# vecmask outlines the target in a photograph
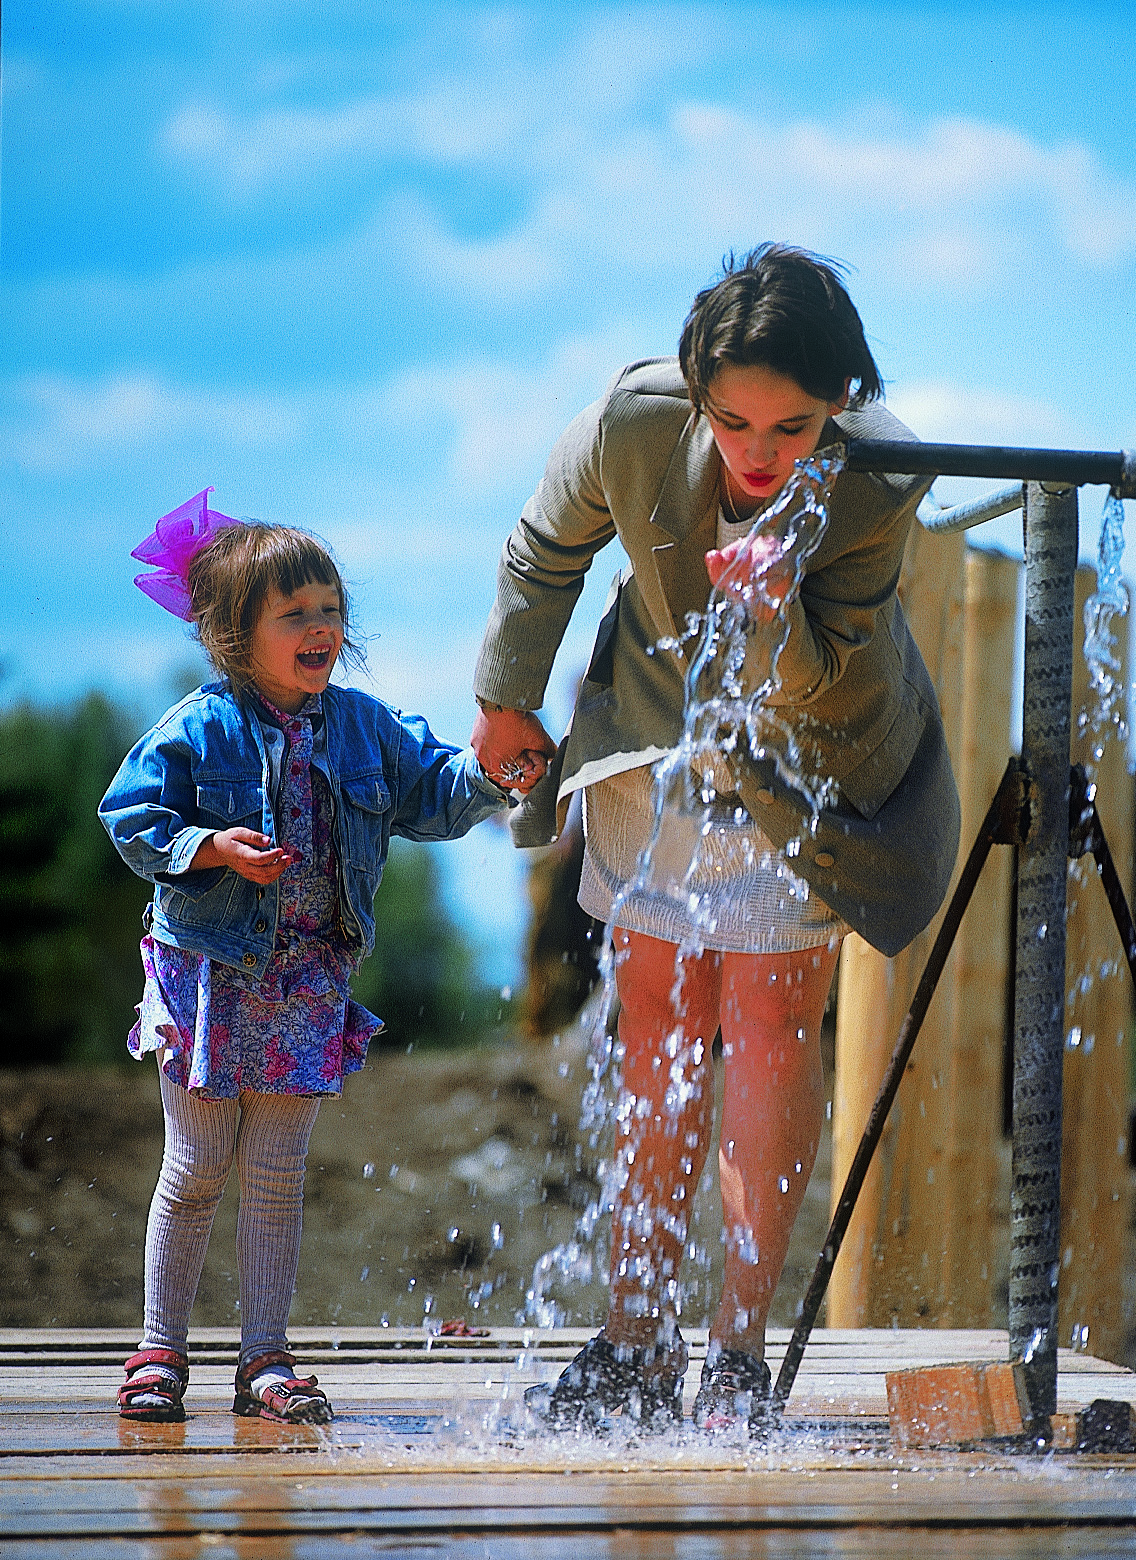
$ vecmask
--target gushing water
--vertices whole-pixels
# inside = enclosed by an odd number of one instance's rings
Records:
[[[1084,609],[1084,654],[1089,674],[1090,707],[1079,714],[1079,728],[1082,735],[1088,734],[1091,742],[1091,757],[1088,766],[1091,781],[1104,753],[1104,744],[1111,731],[1120,740],[1127,740],[1127,728],[1123,704],[1124,682],[1113,619],[1126,617],[1130,596],[1121,573],[1124,548],[1124,509],[1122,499],[1109,493],[1104,505],[1100,535],[1096,590],[1086,601]]]
[[[593,1150],[614,1123],[617,1142],[628,1138],[637,1102],[620,1096],[622,1049],[609,1023],[615,996],[615,963],[612,930],[630,897],[662,894],[683,905],[692,929],[680,945],[676,968],[676,1026],[663,1047],[668,1073],[664,1104],[676,1133],[681,1112],[712,1083],[708,1047],[702,1037],[685,1033],[679,996],[683,959],[704,952],[704,938],[715,930],[715,897],[698,889],[704,853],[713,850],[724,822],[740,825],[747,815],[737,803],[735,776],[744,758],[771,762],[777,775],[802,798],[813,828],[834,783],[815,774],[799,743],[799,730],[777,713],[778,663],[789,637],[792,612],[807,562],[825,534],[831,488],[844,462],[841,455],[829,450],[805,460],[772,506],[758,517],[703,614],[690,614],[682,641],[661,641],[658,652],[675,651],[698,639],[687,659],[682,740],[654,771],[654,824],[634,877],[613,905],[601,965],[605,993],[593,1035],[589,1082],[583,1098],[581,1130]],[[576,1237],[539,1259],[526,1300],[525,1320],[543,1327],[564,1325],[566,1313],[551,1294],[557,1283],[597,1275],[607,1282],[607,1253],[592,1253],[597,1227],[635,1171],[627,1152],[617,1151],[597,1168],[602,1190],[578,1222]],[[690,1206],[680,1198],[680,1211],[652,1207],[648,1196],[636,1206],[634,1221],[639,1232],[660,1220],[695,1265],[709,1266],[704,1248],[690,1238]],[[675,1273],[654,1273],[647,1264],[638,1271],[645,1315],[649,1294],[665,1293],[676,1314],[682,1313],[683,1290]],[[788,897],[808,898],[809,887],[780,859],[776,867]],[[800,853],[797,839],[783,853],[791,858]]]

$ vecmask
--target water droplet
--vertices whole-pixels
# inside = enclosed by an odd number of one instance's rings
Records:
[[[376,1168],[374,1162],[368,1162],[363,1165],[362,1173],[363,1179],[368,1180],[374,1178]]]
[[[788,1192],[789,1188],[789,1179],[785,1176],[781,1176],[779,1179],[779,1189],[783,1194]]]
[[[1040,922],[1037,928],[1036,935],[1039,941],[1045,940],[1048,928],[1046,922]]]

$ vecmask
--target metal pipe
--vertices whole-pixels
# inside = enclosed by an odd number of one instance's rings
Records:
[[[1009,479],[1042,483],[1097,484],[1109,486],[1120,497],[1136,497],[1136,451],[1093,452],[924,443],[917,441],[885,441],[849,438],[846,459],[849,470],[915,474],[951,475]]]
[[[1076,488],[1052,493],[1033,481],[1027,487],[1025,513],[1026,607],[1022,759],[1031,787],[1031,826],[1019,850],[1014,1036],[1013,1133],[1009,1323],[1011,1357],[1023,1358],[1032,1408],[1039,1422],[1056,1411],[1058,1298],[1066,925],[1066,877],[1069,842],[1069,759],[1075,575],[1078,547],[1078,509]]]
[[[929,491],[917,508],[917,518],[924,529],[937,534],[966,530],[1022,507],[1024,500],[1023,488],[1019,483],[973,500],[946,507],[940,507]]]

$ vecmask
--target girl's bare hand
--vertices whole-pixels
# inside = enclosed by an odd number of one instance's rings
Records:
[[[295,859],[291,847],[274,847],[269,836],[244,827],[237,827],[217,832],[200,845],[191,863],[192,870],[219,866],[231,869],[247,880],[264,884],[275,882]]]
[[[508,789],[523,793],[529,791],[542,778],[548,767],[548,760],[556,753],[556,746],[535,714],[528,711],[490,707],[479,707],[471,738],[471,745],[485,773],[498,784]]]
[[[713,586],[719,587],[742,602],[751,616],[760,621],[771,620],[792,582],[792,567],[782,556],[780,540],[771,536],[756,535],[739,538],[722,549],[706,552],[706,566]]]

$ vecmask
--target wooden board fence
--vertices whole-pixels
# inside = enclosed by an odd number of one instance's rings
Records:
[[[836,1326],[989,1326],[1001,1313],[1008,1230],[1008,1147],[1002,1136],[1002,1084],[1010,946],[1010,850],[992,852],[918,1042],[834,1273],[828,1301],[827,1318]],[[1068,1031],[1072,1041],[1066,1055],[1062,1214],[1061,1328],[1108,1358],[1120,1358],[1126,1343],[1120,1280],[1132,1197],[1127,1141],[1132,1035],[1132,989],[1106,901],[1088,859],[1070,880]],[[962,851],[969,849],[1010,753],[1010,715],[1019,563],[915,531],[901,584],[906,613],[938,688],[962,802]],[[887,960],[853,935],[846,940],[840,970],[833,1131],[833,1199],[838,1195],[937,927],[937,921],[900,956]],[[1133,787],[1122,742],[1112,733],[1100,763],[1098,804],[1124,885],[1132,882]],[[1073,721],[1088,699],[1078,626]],[[1080,569],[1077,584],[1078,616],[1095,581],[1094,570]],[[1085,759],[1089,738],[1074,741],[1072,759]]]

